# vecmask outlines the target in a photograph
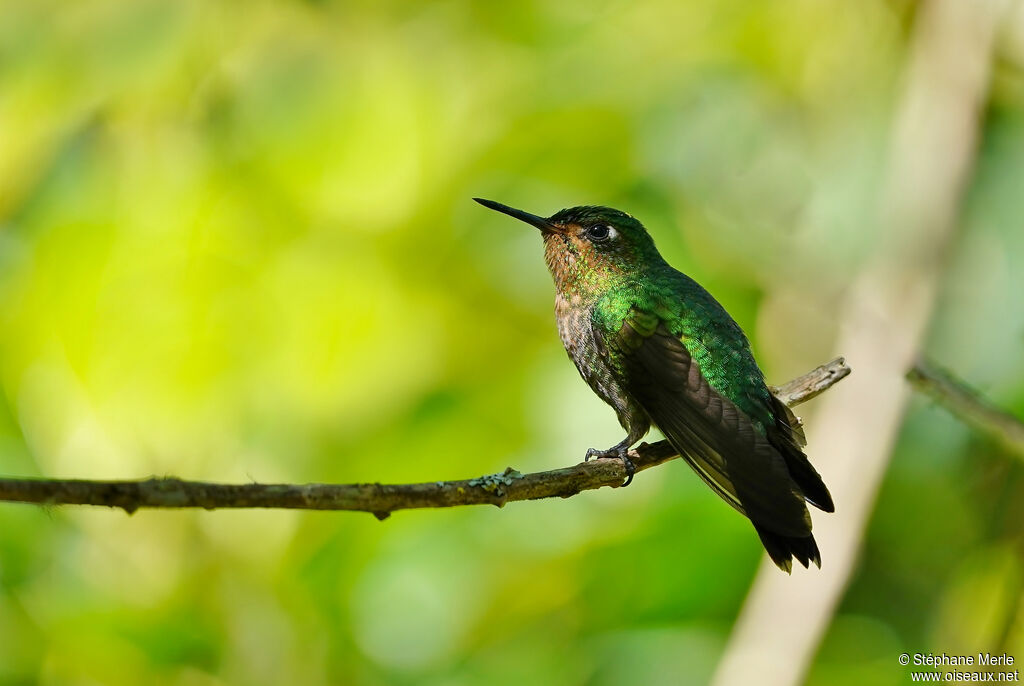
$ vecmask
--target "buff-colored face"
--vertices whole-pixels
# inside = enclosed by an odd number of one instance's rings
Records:
[[[562,292],[600,292],[635,275],[643,273],[648,261],[657,255],[653,243],[640,223],[628,215],[614,211],[580,213],[569,220],[558,220],[559,215],[572,213],[569,209],[551,218],[555,230],[544,233],[545,258],[557,286]]]
[[[576,224],[561,225],[558,231],[544,234],[545,260],[559,289],[565,291],[586,291],[602,289],[625,275],[635,260],[621,233],[611,223],[595,223],[586,225]]]

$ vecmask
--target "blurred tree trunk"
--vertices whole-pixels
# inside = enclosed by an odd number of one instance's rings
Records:
[[[904,88],[894,123],[887,190],[880,209],[884,240],[851,287],[837,316],[842,323],[836,348],[843,350],[856,372],[847,386],[826,399],[806,430],[819,468],[835,499],[836,514],[816,517],[815,528],[823,559],[823,570],[782,575],[769,561],[761,566],[713,680],[716,686],[757,683],[767,686],[791,686],[802,682],[855,566],[863,534],[911,392],[903,376],[914,363],[930,319],[947,249],[951,243],[963,193],[971,176],[982,111],[986,101],[996,29],[1008,3],[1001,0],[934,0],[920,4],[913,29]]]

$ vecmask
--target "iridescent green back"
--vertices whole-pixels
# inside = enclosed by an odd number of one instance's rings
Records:
[[[701,286],[685,275],[663,262],[642,281],[624,284],[607,292],[595,309],[595,324],[609,332],[618,331],[632,308],[654,313],[664,322],[671,333],[680,338],[698,364],[702,374],[716,391],[728,398],[747,414],[762,432],[776,420],[771,411],[770,395],[761,372],[753,356],[746,336],[724,308]]]

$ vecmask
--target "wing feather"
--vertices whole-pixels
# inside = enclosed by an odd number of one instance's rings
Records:
[[[657,316],[634,309],[616,333],[602,335],[601,329],[595,326],[595,337],[603,337],[605,346],[616,354],[622,384],[700,477],[729,504],[752,520],[759,531],[778,537],[803,539],[811,536],[811,524],[802,493],[790,474],[785,459],[734,403],[711,387],[683,342],[671,334]]]

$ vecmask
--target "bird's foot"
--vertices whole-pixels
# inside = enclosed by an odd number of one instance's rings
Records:
[[[627,475],[622,487],[628,486],[631,483],[636,472],[635,466],[628,455],[628,446],[625,441],[605,450],[601,450],[593,448],[588,449],[585,456],[585,462],[591,459],[614,458],[621,460],[626,471]]]

